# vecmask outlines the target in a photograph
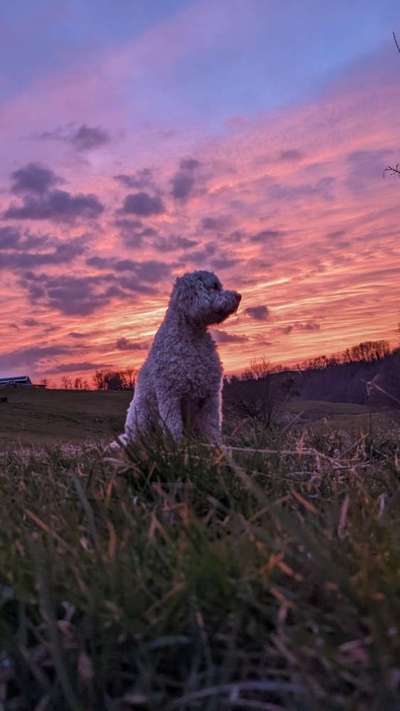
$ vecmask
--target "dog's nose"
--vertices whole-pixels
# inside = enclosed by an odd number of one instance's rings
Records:
[[[235,293],[235,297],[237,304],[237,306],[239,306],[241,299],[242,298],[240,293],[236,292]]]

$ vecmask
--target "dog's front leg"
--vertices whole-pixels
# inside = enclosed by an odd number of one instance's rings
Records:
[[[161,423],[163,429],[172,436],[176,443],[182,439],[183,433],[183,425],[181,403],[180,398],[169,395],[168,396],[162,393],[157,393],[158,406]]]
[[[196,428],[199,434],[204,436],[208,442],[217,445],[222,444],[221,429],[222,414],[221,411],[222,404],[221,399],[221,394],[218,393],[206,399],[197,415],[196,420]]]

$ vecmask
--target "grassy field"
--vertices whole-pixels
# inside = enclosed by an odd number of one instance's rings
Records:
[[[288,414],[299,418],[299,425],[304,424],[308,428],[330,431],[332,429],[338,429],[359,434],[383,429],[391,429],[400,422],[399,413],[393,410],[377,410],[368,406],[351,403],[341,403],[322,401],[298,401],[288,402],[287,408]]]
[[[1,390],[0,395],[8,398],[8,403],[0,403],[0,439],[3,443],[38,444],[44,445],[52,443],[107,441],[122,431],[126,413],[131,397],[131,392],[54,390],[23,388]],[[384,418],[380,413],[371,413],[366,406],[347,403],[338,403],[305,401],[295,401],[288,404],[288,414],[294,418],[300,417],[296,424],[319,425],[357,431],[366,431],[375,423],[378,427],[386,423],[390,426],[390,418]]]
[[[400,462],[399,429],[375,426],[372,432],[337,428],[333,420],[318,428],[264,430],[255,423],[227,423],[226,441],[232,448],[221,451],[185,442],[178,450],[161,440],[145,442],[129,452],[113,455],[94,440],[119,430],[129,395],[117,393],[63,393],[66,419],[62,419],[61,395],[50,391],[30,396],[31,418],[37,421],[47,402],[49,446],[39,446],[47,437],[42,421],[33,428],[33,447],[8,441],[0,456],[0,709],[7,711],[125,711],[255,709],[271,711],[348,710],[397,711],[400,707]],[[69,443],[54,443],[65,422],[72,429]],[[21,412],[23,400],[15,399],[14,412]],[[58,404],[58,415],[52,420],[52,403]]]
[[[60,442],[77,442],[107,439],[122,431],[126,412],[132,396],[130,392],[54,390],[23,388],[9,388],[0,390],[0,395],[8,398],[8,403],[0,403],[0,440],[22,443],[46,444]]]

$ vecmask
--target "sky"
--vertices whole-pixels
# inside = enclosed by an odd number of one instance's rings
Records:
[[[400,161],[400,59],[391,32],[400,32],[399,0],[301,0],[98,0],[16,0],[0,5],[0,357],[0,376],[23,374],[60,383],[63,376],[90,378],[96,369],[139,368],[162,319],[175,278],[188,271],[206,269],[216,272],[226,288],[241,291],[242,301],[238,313],[212,331],[227,373],[240,372],[254,359],[264,358],[273,364],[299,362],[316,355],[336,353],[360,341],[382,339],[398,344],[400,261],[399,233],[400,181],[384,169]]]

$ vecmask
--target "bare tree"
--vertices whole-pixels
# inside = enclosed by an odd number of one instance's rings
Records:
[[[134,389],[137,372],[136,369],[132,368],[127,368],[125,369],[126,379],[127,383],[130,390]]]
[[[64,375],[61,380],[63,388],[66,389],[72,389],[73,385],[72,378],[69,376]]]
[[[132,368],[128,368],[124,370],[97,370],[93,376],[93,383],[96,389],[101,390],[133,390],[135,382],[136,370]]]
[[[242,375],[240,382],[233,384],[237,392],[236,401],[237,408],[241,415],[260,421],[265,427],[269,428],[281,413],[288,401],[294,393],[294,379],[281,377],[264,357],[251,361],[249,368]]]
[[[375,341],[366,341],[354,346],[351,350],[355,361],[362,361],[371,362],[381,360],[390,354],[390,345],[388,341],[382,340]]]
[[[270,374],[272,370],[271,364],[263,357],[258,359],[254,359],[250,362],[250,366],[249,370],[255,380],[259,380],[267,378]]]
[[[105,388],[105,371],[101,370],[96,370],[95,374],[93,376],[93,382],[95,386],[96,389],[100,390],[104,390]]]

